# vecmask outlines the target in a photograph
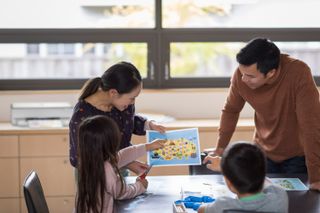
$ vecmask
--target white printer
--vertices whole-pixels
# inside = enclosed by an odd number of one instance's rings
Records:
[[[27,127],[61,127],[68,126],[69,121],[72,115],[73,108],[71,104],[66,102],[32,102],[28,103],[11,103],[11,121],[12,125]]]

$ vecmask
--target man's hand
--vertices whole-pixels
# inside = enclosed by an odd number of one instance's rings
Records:
[[[310,189],[312,190],[316,190],[320,192],[320,181],[316,182],[315,182],[311,184],[310,185]]]
[[[211,170],[214,171],[221,172],[220,164],[221,158],[222,157],[216,156],[208,156],[203,160],[203,164],[206,164],[207,163],[206,167]]]
[[[222,155],[224,151],[224,149],[222,148],[207,148],[209,149],[204,149],[204,152],[211,156],[222,156]]]
[[[156,124],[156,123],[153,122],[155,121],[150,121],[149,126],[151,130],[154,130],[160,132],[162,134],[164,134],[166,129],[164,126]]]

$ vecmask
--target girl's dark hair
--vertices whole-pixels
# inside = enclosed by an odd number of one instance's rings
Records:
[[[106,70],[102,76],[91,79],[88,80],[83,87],[80,95],[79,100],[83,100],[89,96],[93,94],[100,88],[104,91],[107,91],[111,89],[116,89],[119,94],[123,94],[131,92],[134,89],[142,82],[142,78],[137,68],[133,64],[126,62],[119,62]]]
[[[104,164],[107,160],[112,166],[121,180],[121,194],[124,186],[124,182],[117,166],[117,152],[120,141],[120,132],[115,122],[110,118],[101,115],[90,117],[81,122],[79,128],[77,153],[79,161],[78,166],[78,189],[76,205],[76,209],[78,213],[87,212],[100,213],[103,209],[106,190],[106,184],[105,169]]]
[[[245,46],[245,47],[240,50],[236,57],[237,61],[239,64],[249,66],[253,64],[257,63],[257,69],[262,73],[266,75],[267,73],[273,69],[277,69],[279,67],[280,59],[280,51],[278,47],[271,41],[265,38],[256,38],[252,40]]]
[[[238,192],[242,194],[245,193],[256,193],[262,190],[266,173],[266,160],[263,152],[255,145],[248,143],[243,142],[239,142],[234,144],[227,148],[222,157],[221,162],[221,169],[223,174],[233,185]]]

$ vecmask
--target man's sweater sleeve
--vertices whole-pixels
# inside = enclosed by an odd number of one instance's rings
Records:
[[[300,139],[304,148],[305,155],[306,159],[306,164],[308,169],[309,183],[320,181],[320,108],[319,93],[317,88],[315,84],[310,70],[306,65],[301,62],[301,64],[297,64],[294,68],[299,69],[299,73],[302,74],[300,77],[296,78],[296,110],[298,122],[299,123]]]
[[[227,98],[221,115],[220,122],[218,140],[217,148],[225,148],[228,144],[229,143],[235,129],[238,121],[239,115],[245,103],[244,99],[243,99],[239,93],[239,87],[238,87],[241,80],[241,74],[239,70],[237,68],[237,70],[234,74],[231,80],[231,84],[229,89],[229,93]]]

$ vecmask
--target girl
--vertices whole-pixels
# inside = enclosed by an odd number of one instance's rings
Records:
[[[127,199],[132,198],[146,191],[148,184],[147,180],[138,178],[134,184],[126,184],[119,172],[119,168],[123,167],[144,154],[148,151],[163,147],[163,141],[157,140],[152,143],[132,146],[123,149],[118,152],[120,141],[120,133],[118,128],[113,120],[105,116],[96,116],[85,119],[80,125],[79,130],[78,159],[78,169],[79,173],[78,186],[78,191],[76,205],[76,212],[82,213],[87,212],[99,213],[104,212],[113,212],[113,203],[115,199]]]
[[[78,127],[81,121],[86,118],[97,115],[101,115],[112,118],[116,123],[121,132],[121,137],[119,149],[122,149],[131,145],[131,134],[144,135],[146,129],[155,130],[164,133],[165,129],[163,126],[157,125],[153,121],[148,121],[143,117],[135,115],[135,98],[139,95],[142,88],[142,79],[140,73],[134,65],[126,62],[121,62],[112,66],[100,77],[91,79],[85,84],[83,88],[77,104],[75,105],[73,114],[69,124],[70,146],[70,161],[72,165],[77,168],[77,157],[76,155]],[[148,166],[138,161],[136,161],[126,166],[132,171],[138,174],[142,173]]]

